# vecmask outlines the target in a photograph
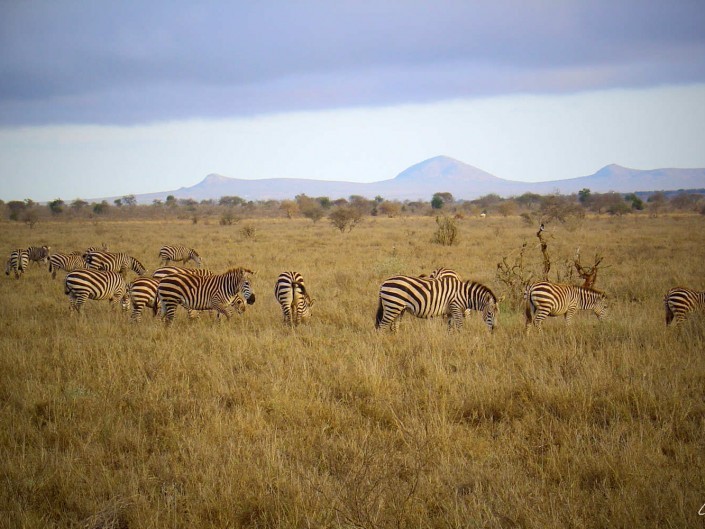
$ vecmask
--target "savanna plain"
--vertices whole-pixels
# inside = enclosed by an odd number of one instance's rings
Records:
[[[0,224],[0,245],[6,257],[15,248],[48,243],[54,253],[108,244],[111,250],[129,252],[151,271],[159,265],[157,252],[163,244],[183,244],[197,249],[214,272],[238,265],[254,270],[255,304],[226,322],[207,312],[192,321],[181,308],[170,329],[148,313],[139,324],[105,301],[87,301],[82,316],[70,312],[61,274],[53,281],[45,265],[32,265],[20,280],[2,275],[0,289],[0,526],[11,528],[414,528],[524,527],[529,528],[703,527],[705,496],[705,314],[695,312],[680,328],[666,328],[662,296],[675,285],[705,290],[705,216],[699,215],[588,217],[572,225],[548,224],[545,232],[552,263],[550,278],[576,282],[568,262],[579,248],[585,262],[602,255],[596,287],[607,293],[610,307],[607,321],[582,312],[567,329],[562,318],[549,318],[542,331],[525,334],[523,306],[496,274],[499,261],[515,262],[525,241],[524,268],[540,272],[542,264],[535,227],[518,217],[458,218],[458,245],[443,246],[430,242],[437,226],[433,217],[369,218],[343,234],[324,220],[256,219],[225,227],[213,221],[110,221],[40,222],[33,227],[7,222]],[[406,314],[394,335],[374,330],[379,283],[391,275],[429,273],[438,266],[452,267],[464,277],[487,284],[502,300],[498,326],[491,335],[475,313],[469,315],[461,331],[450,333],[442,319],[421,320]],[[275,278],[285,269],[302,272],[315,303],[311,321],[294,329],[284,326],[273,293]]]

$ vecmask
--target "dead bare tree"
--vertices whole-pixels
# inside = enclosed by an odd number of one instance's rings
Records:
[[[550,271],[551,267],[551,262],[549,254],[547,249],[548,245],[544,238],[544,225],[542,222],[536,235],[539,239],[540,243],[540,248],[542,253],[543,259],[543,271],[542,280],[548,281],[548,275]]]
[[[574,266],[579,276],[584,280],[583,287],[589,288],[593,288],[597,278],[598,270],[599,266],[603,260],[603,257],[596,253],[595,255],[594,264],[591,266],[583,266],[580,261],[580,248],[577,248],[575,257],[573,261]]]

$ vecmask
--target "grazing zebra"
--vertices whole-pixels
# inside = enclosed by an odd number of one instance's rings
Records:
[[[120,302],[123,310],[127,310],[128,306],[127,290],[125,281],[122,275],[116,272],[109,271],[85,269],[70,272],[65,279],[65,294],[69,296],[70,308],[80,313],[82,306],[87,299],[102,300],[108,300],[112,303]]]
[[[307,290],[302,275],[297,272],[290,271],[280,274],[275,284],[274,294],[281,307],[283,316],[284,323],[293,326],[309,319],[311,315],[311,308],[315,300],[311,298]]]
[[[27,269],[29,262],[28,252],[24,249],[17,249],[17,250],[12,251],[6,264],[5,274],[9,276],[11,271],[14,271],[15,278],[18,280]]]
[[[69,272],[76,270],[83,269],[87,267],[85,260],[82,256],[82,252],[76,252],[68,254],[58,253],[52,254],[48,257],[49,265],[49,271],[52,275],[52,279],[56,279],[57,270],[62,270]]]
[[[698,291],[681,287],[670,288],[664,298],[664,302],[666,314],[666,325],[671,325],[675,326],[685,321],[687,314],[692,311],[705,308],[705,291]]]
[[[524,297],[526,301],[525,312],[527,331],[532,321],[535,327],[540,328],[541,323],[547,316],[565,315],[566,325],[570,324],[573,316],[579,310],[592,310],[600,321],[605,317],[607,309],[606,297],[602,292],[588,288],[578,286],[559,284],[555,284],[548,282],[537,282],[527,286],[524,293]]]
[[[158,286],[158,298],[161,305],[161,312],[167,326],[173,322],[177,306],[182,305],[185,309],[200,310],[214,310],[230,319],[232,312],[232,304],[236,296],[241,290],[244,282],[252,271],[241,268],[233,268],[222,274],[200,277],[193,274],[180,274],[167,276],[161,279]]]
[[[140,322],[143,310],[146,306],[152,308],[154,316],[157,313],[159,306],[157,295],[157,291],[159,280],[145,277],[136,277],[127,287],[127,295],[132,306],[131,319],[134,322]]]
[[[113,253],[105,251],[91,251],[84,255],[88,268],[99,270],[118,272],[124,276],[126,275],[128,269],[133,270],[137,275],[142,276],[146,270],[144,266],[135,258],[125,253]]]
[[[194,261],[197,267],[201,265],[201,259],[198,253],[193,249],[187,248],[182,245],[174,245],[170,246],[163,246],[159,251],[160,265],[169,265],[170,261],[181,262],[185,265],[190,260]]]
[[[189,274],[201,277],[211,276],[215,274],[207,269],[196,269],[172,266],[167,266],[156,269],[152,274],[152,278],[159,279],[172,275],[183,274]],[[242,284],[242,287],[236,300],[245,300],[247,305],[251,305],[255,303],[256,297],[250,281],[249,279],[245,279]],[[246,309],[238,302],[239,312],[242,313]]]
[[[28,255],[29,261],[37,263],[46,263],[48,259],[50,247],[45,245],[40,247],[35,246],[31,246],[26,249]]]
[[[479,283],[468,281],[461,281],[451,275],[437,279],[406,276],[395,276],[384,281],[380,287],[378,307],[375,324],[378,329],[388,328],[395,332],[397,319],[407,310],[419,318],[427,318],[435,316],[449,316],[449,328],[459,329],[463,324],[463,317],[467,309],[480,311],[484,322],[492,332],[494,328],[499,310],[497,298],[489,288]]]
[[[432,271],[428,277],[431,279],[440,279],[444,277],[451,277],[455,278],[460,281],[462,281],[462,279],[458,273],[451,269],[443,267],[441,267]],[[424,277],[423,275],[420,277]]]

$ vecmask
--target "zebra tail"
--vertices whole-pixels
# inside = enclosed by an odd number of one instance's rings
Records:
[[[526,297],[525,310],[525,315],[526,323],[527,325],[531,323],[533,318],[532,317],[532,303],[529,295]]]
[[[379,330],[380,326],[384,312],[381,298],[379,298],[378,303],[378,307],[375,320],[375,328]]]

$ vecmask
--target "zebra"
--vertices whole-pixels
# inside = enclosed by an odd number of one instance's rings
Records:
[[[705,308],[705,291],[698,291],[687,288],[679,287],[674,287],[667,292],[664,298],[664,302],[666,314],[666,326],[670,325],[675,326],[685,321],[687,314],[692,311]]]
[[[40,247],[35,246],[31,246],[26,249],[28,255],[29,261],[37,263],[46,263],[50,254],[49,253],[50,247],[45,245]]]
[[[526,325],[527,332],[532,322],[535,327],[540,328],[541,323],[547,316],[565,315],[566,325],[570,325],[573,316],[579,310],[592,310],[600,321],[604,318],[607,311],[607,304],[605,294],[594,289],[571,285],[557,284],[546,282],[537,282],[527,286],[524,292]]]
[[[65,294],[69,297],[70,309],[80,313],[82,306],[87,299],[102,300],[108,300],[112,303],[120,302],[123,310],[127,310],[128,306],[127,290],[125,281],[123,276],[117,272],[98,270],[86,269],[69,272],[65,279]]]
[[[182,245],[174,245],[170,246],[163,246],[159,251],[160,265],[169,265],[170,261],[181,262],[185,265],[189,260],[193,260],[196,266],[200,266],[202,262],[200,256],[194,249],[188,248]]]
[[[439,279],[445,277],[453,277],[462,282],[461,276],[455,271],[451,269],[443,267],[441,267],[432,271],[428,277],[431,279]],[[419,277],[425,277],[423,275]]]
[[[167,276],[161,279],[159,283],[157,293],[161,308],[161,312],[167,326],[173,322],[177,306],[182,304],[186,309],[199,310],[214,310],[230,319],[232,312],[232,303],[242,288],[243,283],[253,271],[242,268],[233,268],[222,274],[201,277],[191,274],[180,274]]]
[[[207,269],[197,269],[173,266],[165,266],[157,269],[152,273],[152,277],[156,279],[161,279],[166,276],[180,274],[189,274],[201,277],[205,277],[214,275],[213,272]],[[250,281],[249,279],[245,279],[242,283],[242,287],[236,298],[239,308],[241,308],[240,313],[244,312],[245,308],[240,302],[243,298],[247,305],[251,305],[255,303],[256,297]]]
[[[87,267],[85,260],[82,256],[82,252],[75,252],[68,254],[58,253],[52,254],[48,257],[49,267],[49,271],[52,275],[52,279],[56,279],[57,270],[62,270],[69,272],[76,270],[83,269]]]
[[[151,308],[156,316],[159,306],[157,295],[157,290],[159,281],[157,279],[145,277],[137,277],[127,285],[127,295],[132,308],[131,319],[134,322],[140,322],[143,310],[146,306]]]
[[[145,274],[146,269],[137,259],[125,253],[113,253],[105,251],[92,251],[85,254],[85,258],[88,268],[92,269],[118,272],[124,276],[126,275],[128,269],[133,270],[137,275],[141,276]]]
[[[17,249],[12,251],[6,264],[5,274],[9,276],[11,271],[13,271],[16,279],[19,279],[23,273],[27,270],[29,262],[29,257],[27,251],[24,249]]]
[[[291,326],[295,326],[302,322],[307,321],[311,315],[311,308],[316,300],[311,298],[305,286],[303,277],[300,273],[292,271],[284,272],[279,275],[275,284],[274,294],[281,307],[284,323]]]
[[[392,331],[396,331],[397,319],[407,310],[419,318],[427,318],[435,316],[449,316],[449,329],[460,329],[463,324],[463,318],[466,310],[475,310],[482,313],[482,319],[491,332],[496,325],[499,307],[497,298],[489,288],[482,284],[471,281],[461,281],[455,277],[449,276],[436,279],[407,276],[394,276],[384,281],[379,290],[379,300],[375,323],[377,329],[388,328]]]

